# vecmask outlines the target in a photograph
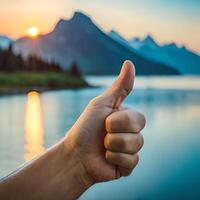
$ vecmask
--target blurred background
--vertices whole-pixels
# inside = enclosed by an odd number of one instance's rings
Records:
[[[120,199],[200,199],[200,100],[200,1],[196,0],[187,1],[177,0],[172,1],[162,0],[96,0],[92,1],[86,0],[0,0],[0,142],[0,178],[6,175],[34,157],[39,155],[62,138],[77,119],[90,99],[99,94],[114,81],[124,60],[128,59],[135,63],[136,70],[135,89],[123,104],[145,113],[147,124],[143,132],[145,141],[145,145],[140,154],[140,161],[136,169],[130,177],[106,183],[97,184],[84,193],[80,198],[85,200]]]

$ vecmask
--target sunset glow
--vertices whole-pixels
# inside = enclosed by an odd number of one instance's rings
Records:
[[[34,38],[38,37],[39,33],[39,32],[38,28],[34,27],[32,27],[28,29],[28,33],[29,37]]]
[[[200,33],[199,19],[200,15],[199,8],[200,10],[200,1],[196,0],[192,1],[183,1],[177,0],[173,1],[163,0],[151,0],[147,1],[143,0],[139,1],[135,0],[120,0],[116,1],[106,0],[98,0],[92,3],[88,0],[83,1],[79,0],[69,0],[65,1],[47,0],[41,1],[35,0],[14,0],[10,1],[0,0],[0,19],[1,23],[0,30],[0,34],[7,35],[14,39],[17,39],[26,35],[29,27],[34,26],[39,27],[39,32],[48,33],[53,30],[54,26],[61,18],[70,19],[74,12],[78,10],[90,16],[104,31],[108,32],[113,29],[120,33],[123,36],[128,39],[135,37],[145,37],[149,32],[161,43],[166,43],[175,41],[176,43],[181,45],[183,44],[196,51],[200,52],[200,41],[199,37]],[[119,19],[123,19],[123,23],[119,23]]]

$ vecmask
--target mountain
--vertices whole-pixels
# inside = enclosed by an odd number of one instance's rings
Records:
[[[45,35],[41,35],[36,39],[31,39],[27,37],[21,38],[14,42],[14,51],[21,54],[26,57],[27,55],[32,54],[39,56],[46,60],[54,60],[60,64],[64,68],[70,66],[73,62],[77,63],[82,73],[87,74],[103,75],[104,74],[117,74],[121,67],[122,62],[127,59],[131,60],[135,63],[137,74],[148,75],[180,74],[178,71],[168,66],[144,57],[140,55],[130,47],[126,46],[109,36],[96,26],[90,18],[84,14],[76,11],[74,15],[70,20],[61,19],[56,25],[53,31]]]
[[[2,35],[0,35],[0,49],[4,49],[8,48],[12,41],[9,37]]]
[[[155,41],[151,35],[147,35],[145,39],[144,40],[140,40],[142,39],[135,37],[137,38],[134,38],[130,43],[129,41],[129,45],[130,45],[136,49],[138,50],[145,47],[148,48],[146,47],[153,49],[155,49],[159,46]]]
[[[131,47],[129,42],[118,33],[114,30],[111,30],[108,35],[112,38],[116,40],[120,43],[127,46],[127,47],[132,49],[133,50]]]
[[[144,39],[135,38],[129,41],[130,44],[133,48],[136,51],[141,55],[145,57],[162,63],[168,65],[173,66],[173,68],[181,72],[181,74],[200,74],[200,56],[197,54],[189,50],[185,47],[184,46],[180,47],[179,47],[174,43],[160,45],[156,42],[155,41],[151,35],[146,35],[148,36]]]

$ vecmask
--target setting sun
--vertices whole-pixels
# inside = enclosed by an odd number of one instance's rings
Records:
[[[39,29],[35,27],[32,27],[28,29],[28,33],[29,37],[34,38],[38,37],[39,33]]]

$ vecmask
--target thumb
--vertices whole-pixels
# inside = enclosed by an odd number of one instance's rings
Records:
[[[102,95],[102,96],[107,103],[108,104],[114,108],[118,108],[122,102],[128,95],[132,90],[134,82],[135,70],[135,68],[132,62],[127,60],[127,61],[124,62],[119,75],[117,79],[112,85],[112,86],[107,89]]]

